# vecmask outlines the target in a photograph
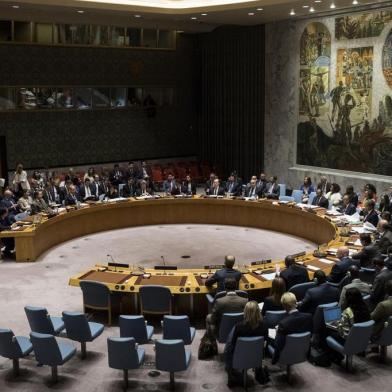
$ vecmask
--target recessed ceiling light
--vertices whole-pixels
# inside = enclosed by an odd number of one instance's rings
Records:
[[[253,16],[256,14],[253,12],[249,12],[248,14],[249,16]]]
[[[185,32],[182,30],[177,30],[176,32],[180,34]]]
[[[336,7],[334,3],[331,3],[330,7],[331,9],[335,9]]]
[[[310,7],[309,12],[315,12],[315,9],[312,7]]]
[[[203,16],[207,16],[209,14],[205,13],[200,14]]]
[[[263,8],[257,8],[257,11],[263,11]]]
[[[133,16],[136,18],[141,18],[141,15],[137,14]]]
[[[358,5],[359,4],[357,0],[353,0],[352,4],[354,5]]]
[[[11,7],[15,9],[19,9],[21,7],[18,5],[12,5]]]
[[[302,8],[309,8],[309,5],[303,5]]]
[[[192,20],[197,20],[197,17],[191,17]]]
[[[77,13],[82,14],[86,11],[83,10],[77,10]]]
[[[294,9],[291,9],[290,14],[292,16],[296,15],[295,14],[295,13]]]
[[[315,0],[315,3],[321,3],[323,1],[321,0]]]

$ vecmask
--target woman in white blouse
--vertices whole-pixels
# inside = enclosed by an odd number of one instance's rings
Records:
[[[29,212],[31,209],[31,205],[33,201],[29,191],[28,190],[24,190],[23,193],[23,195],[19,198],[17,203],[19,207],[22,212]]]
[[[342,201],[342,195],[340,192],[340,186],[337,184],[332,182],[330,190],[326,195],[326,198],[331,202],[334,207],[337,207],[341,205]]]
[[[22,164],[18,164],[16,168],[12,182],[14,189],[15,193],[20,194],[25,190],[30,190],[30,185],[28,180],[26,171],[23,170],[23,166]]]

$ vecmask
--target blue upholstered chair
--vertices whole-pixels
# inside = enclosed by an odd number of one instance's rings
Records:
[[[76,349],[73,344],[67,341],[57,341],[54,335],[44,334],[34,332],[30,332],[30,336],[36,359],[40,364],[50,366],[52,371],[52,381],[57,383],[58,377],[58,372],[57,367],[62,365],[72,358],[76,354]]]
[[[219,343],[226,343],[228,337],[232,329],[237,323],[242,321],[243,319],[243,313],[224,313],[222,316],[221,320],[217,339]]]
[[[309,332],[305,332],[303,333],[291,334],[286,336],[285,345],[279,356],[278,363],[286,366],[288,382],[291,383],[291,366],[295,364],[301,363],[307,361],[307,359],[310,347],[311,333]],[[274,354],[275,350],[273,346],[269,345],[268,349],[272,357]]]
[[[109,367],[114,369],[123,370],[124,382],[124,388],[126,389],[128,386],[128,370],[140,368],[139,367],[143,364],[145,356],[145,350],[142,348],[138,348],[134,338],[126,337],[122,337],[118,338],[114,337],[110,337],[107,339],[108,353],[108,361]]]
[[[211,313],[213,306],[216,300],[225,296],[226,296],[227,292],[225,291],[220,291],[216,293],[215,296],[211,294],[206,294],[206,298],[208,302],[208,312]],[[249,296],[247,292],[242,290],[236,290],[236,294],[241,297],[245,298],[249,298]]]
[[[36,332],[38,333],[45,334],[58,335],[65,327],[64,323],[61,317],[51,317],[48,313],[47,308],[40,307],[26,306],[24,309],[32,332]]]
[[[83,294],[83,310],[86,314],[86,309],[101,310],[106,310],[108,313],[108,324],[110,327],[112,320],[112,300],[111,293],[109,289],[105,284],[99,282],[83,280],[79,283]]]
[[[239,337],[236,342],[236,343],[233,355],[233,361],[232,368],[243,371],[243,376],[244,388],[247,389],[247,369],[257,368],[262,366],[263,353],[264,345],[264,337]]]
[[[312,205],[312,203],[314,199],[316,196],[316,192],[311,192],[309,195],[308,201],[308,205]]]
[[[281,320],[287,316],[287,312],[284,310],[280,310],[278,311],[267,311],[265,314],[264,319],[265,325],[266,323],[267,328],[272,329],[276,327],[276,325],[278,325]]]
[[[294,197],[290,196],[279,196],[279,201],[286,202],[295,202],[295,201]]]
[[[174,372],[185,371],[189,366],[191,358],[191,354],[190,350],[186,350],[183,340],[158,340],[155,347],[156,349],[156,369],[161,371],[165,371],[170,373],[170,385],[173,390],[174,388]]]
[[[382,331],[380,337],[375,341],[373,343],[378,345],[381,346],[380,354],[380,358],[383,362],[386,360],[387,352],[387,347],[391,345],[392,345],[392,316],[390,316],[388,320],[387,324]]]
[[[375,321],[371,320],[366,322],[354,324],[351,329],[347,337],[344,345],[341,344],[335,339],[331,336],[328,336],[326,341],[328,346],[332,349],[345,356],[346,356],[346,369],[350,371],[352,370],[352,365],[353,355],[360,353],[365,351],[368,345],[371,335],[373,331],[374,322]]]
[[[133,337],[138,344],[146,344],[150,341],[153,335],[154,331],[153,326],[147,325],[143,316],[139,315],[133,316],[122,315],[119,317],[120,337]]]
[[[62,312],[63,320],[65,325],[67,337],[70,339],[81,343],[81,356],[83,360],[86,356],[86,343],[91,342],[101,335],[104,329],[104,325],[98,323],[92,322],[88,322],[86,315],[84,313],[76,312]]]
[[[298,302],[302,301],[305,296],[306,292],[310,289],[316,286],[316,283],[314,282],[305,282],[307,283],[303,283],[297,284],[293,286],[289,289],[289,292],[293,293],[296,297]]]
[[[292,198],[293,197],[295,202],[298,203],[302,203],[302,201],[303,191],[299,190],[293,190],[292,194]]]
[[[149,285],[147,286],[141,286],[139,290],[141,309],[141,313],[143,314],[147,313],[152,314],[172,314],[172,295],[170,291],[167,287],[158,285]]]
[[[21,336],[15,336],[11,329],[0,329],[0,356],[13,360],[13,372],[16,377],[19,373],[19,359],[23,358],[33,351],[33,347],[29,339],[29,338]]]
[[[286,184],[278,184],[279,186],[280,191],[280,195],[278,196],[285,196],[286,194]]]
[[[183,340],[184,344],[188,345],[192,344],[196,332],[195,328],[190,326],[189,316],[169,316],[165,315],[162,323],[163,331],[163,339],[168,340]]]

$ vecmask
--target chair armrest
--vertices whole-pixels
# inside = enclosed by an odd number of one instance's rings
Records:
[[[208,303],[212,304],[214,301],[214,296],[213,296],[210,294],[206,294],[206,298],[208,302]]]

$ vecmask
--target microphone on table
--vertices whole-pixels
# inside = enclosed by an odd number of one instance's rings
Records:
[[[110,258],[113,264],[115,264],[116,263],[112,255],[111,254],[107,254],[107,257],[111,257]],[[115,272],[116,270],[116,266],[114,266],[115,268]]]
[[[164,256],[161,256],[161,259],[163,263],[164,270],[164,274],[166,274],[166,267],[165,260]]]

